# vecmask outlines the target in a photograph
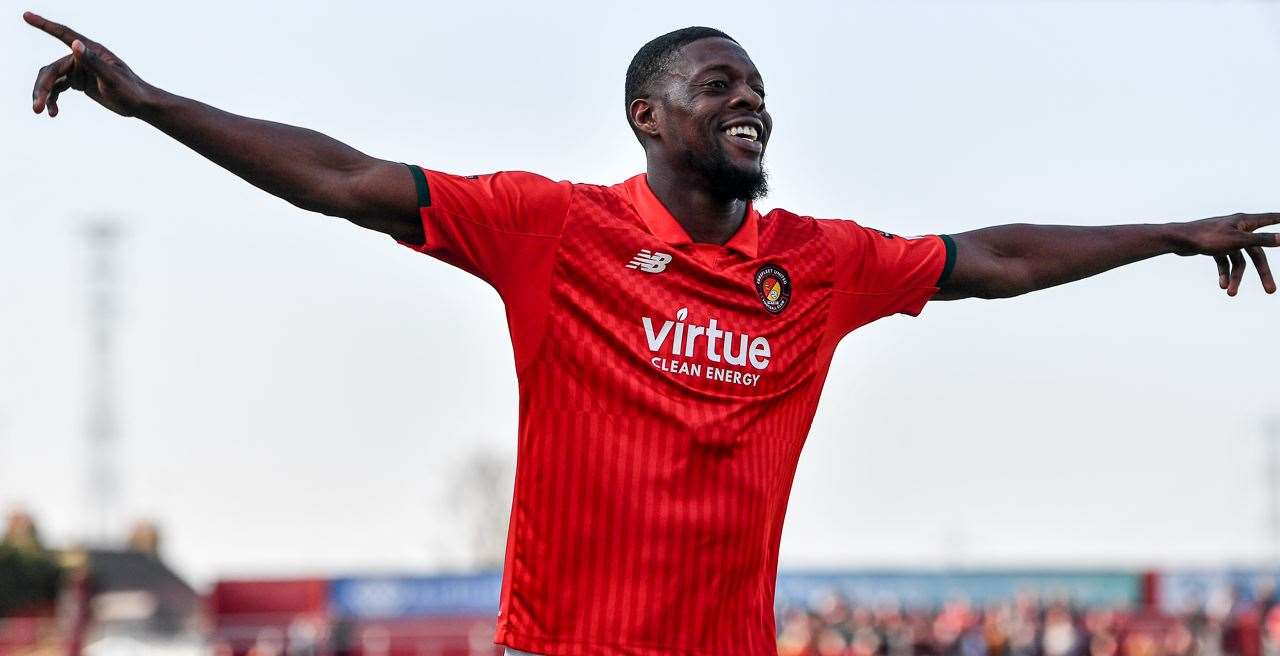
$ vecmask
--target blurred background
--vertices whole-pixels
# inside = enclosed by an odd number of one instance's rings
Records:
[[[59,118],[32,115],[28,96],[37,68],[65,54],[65,47],[21,22],[23,8],[65,23],[110,47],[151,83],[232,111],[318,129],[373,155],[463,174],[515,168],[582,182],[615,183],[643,169],[642,154],[624,121],[621,78],[631,56],[647,39],[684,25],[711,24],[737,37],[763,72],[776,128],[766,159],[773,194],[760,204],[912,234],[959,231],[1012,221],[1087,224],[1180,220],[1278,208],[1274,158],[1280,150],[1280,7],[1270,2],[957,2],[343,3],[8,2],[0,28],[0,330],[0,515],[8,519],[0,551],[0,654],[489,655],[515,453],[516,385],[500,300],[486,284],[342,221],[305,213],[248,186],[136,120],[119,118],[78,95],[63,96]],[[782,655],[1280,655],[1275,583],[1280,572],[1280,304],[1251,277],[1235,300],[1218,290],[1213,261],[1168,256],[1022,299],[930,305],[920,319],[890,318],[856,332],[838,350],[790,500],[778,590],[779,646]]]

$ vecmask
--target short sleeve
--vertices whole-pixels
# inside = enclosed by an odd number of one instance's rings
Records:
[[[849,220],[819,220],[833,250],[833,273],[836,305],[832,317],[836,331],[841,335],[880,318],[898,313],[917,316],[946,280],[954,264],[955,250],[951,238],[943,234],[908,238],[865,227]]]
[[[467,271],[490,283],[504,299],[518,371],[532,361],[543,336],[550,305],[550,282],[572,192],[572,185],[524,172],[504,172],[475,176],[459,176],[409,166],[417,188],[418,204],[425,238],[423,244],[400,243]]]
[[[514,171],[472,176],[453,175],[409,165],[417,190],[419,210],[425,239],[422,244],[401,243],[408,247],[463,269],[487,281],[505,296],[512,280],[528,276],[537,260],[549,250],[554,250],[564,223],[572,187],[568,182],[556,182],[532,173]]]

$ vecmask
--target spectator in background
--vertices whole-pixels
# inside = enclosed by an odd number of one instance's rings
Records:
[[[1280,656],[1280,609],[1270,588],[1250,597],[1258,601],[1239,602],[1240,593],[1211,595],[1200,607],[1185,613],[1165,614],[1150,610],[1079,607],[1061,599],[1046,603],[1026,595],[980,607],[956,599],[939,607],[905,607],[893,601],[874,605],[855,602],[834,593],[818,597],[811,606],[783,608],[778,615],[780,656]],[[1266,607],[1265,623],[1260,611]]]
[[[1050,608],[1045,617],[1042,641],[1044,656],[1075,656],[1081,652],[1083,640],[1075,625],[1074,618],[1063,603]]]

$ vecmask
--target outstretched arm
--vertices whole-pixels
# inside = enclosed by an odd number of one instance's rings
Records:
[[[50,117],[58,115],[58,95],[68,89],[78,90],[118,115],[138,117],[222,167],[259,188],[304,209],[343,218],[407,242],[420,243],[423,239],[413,178],[405,166],[366,155],[334,139],[311,130],[235,115],[196,101],[177,96],[146,83],[108,49],[65,26],[26,11],[22,16],[27,23],[57,38],[70,48],[72,52],[39,70],[33,92],[33,109],[37,114],[47,109]]]
[[[1123,265],[1169,253],[1212,256],[1217,262],[1219,286],[1232,296],[1236,295],[1247,267],[1245,253],[1253,261],[1266,293],[1275,293],[1276,286],[1263,249],[1280,245],[1280,233],[1254,232],[1259,228],[1280,223],[1280,213],[1263,214],[1237,214],[1183,223],[1083,227],[1016,224],[987,228],[954,235],[956,263],[949,278],[935,298],[942,301],[969,298],[1005,298],[1089,277]]]

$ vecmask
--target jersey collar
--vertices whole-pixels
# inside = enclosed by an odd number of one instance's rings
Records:
[[[681,225],[653,193],[648,183],[646,174],[642,173],[631,178],[620,185],[625,193],[630,199],[651,233],[660,240],[675,246],[695,243]],[[753,259],[758,255],[758,228],[759,214],[752,204],[748,203],[746,215],[739,229],[723,246]]]

